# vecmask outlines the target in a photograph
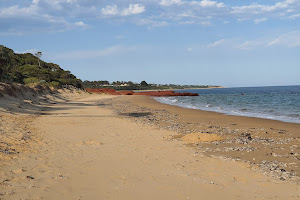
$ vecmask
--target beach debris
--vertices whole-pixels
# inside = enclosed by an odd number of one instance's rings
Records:
[[[10,155],[13,154],[17,154],[20,152],[16,152],[16,150],[11,148],[7,148],[3,149],[0,148],[0,152],[6,154]]]
[[[35,179],[34,177],[30,176],[27,176],[25,177],[32,180]]]
[[[197,143],[204,142],[221,141],[225,139],[220,136],[215,134],[201,133],[191,133],[186,135],[181,138],[184,142],[189,143]]]
[[[241,136],[247,138],[248,140],[252,140],[251,134],[249,133],[242,133]]]

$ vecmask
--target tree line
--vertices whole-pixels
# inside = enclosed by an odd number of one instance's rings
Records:
[[[65,85],[71,85],[78,88],[82,88],[82,81],[75,76],[69,71],[63,70],[59,65],[52,63],[48,63],[41,60],[42,52],[38,52],[34,55],[30,53],[20,54],[16,53],[12,50],[0,44],[0,82],[12,82],[16,83],[27,84],[33,83],[44,84],[53,87],[59,87]]]
[[[201,88],[218,87],[218,86],[198,85],[186,85],[166,84],[161,84],[147,83],[146,81],[142,81],[139,83],[135,83],[131,81],[116,81],[110,82],[106,80],[96,81],[89,81],[87,80],[83,82],[83,87],[86,88],[92,88],[90,89],[99,88],[107,88],[119,90],[163,90],[182,89],[197,88]]]

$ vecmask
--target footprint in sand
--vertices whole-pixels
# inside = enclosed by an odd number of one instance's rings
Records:
[[[85,140],[87,141],[82,141],[81,144],[82,145],[94,146],[98,146],[103,145],[103,143],[98,141],[90,140]]]
[[[27,171],[23,169],[15,169],[10,171],[14,174],[18,174],[22,172]]]

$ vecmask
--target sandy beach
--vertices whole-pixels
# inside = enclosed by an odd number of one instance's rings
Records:
[[[49,95],[24,104],[24,100],[17,102],[15,97],[4,96],[1,101],[0,199],[194,199],[300,199],[300,188],[298,176],[300,146],[299,135],[300,125],[268,120],[224,115],[217,113],[186,109],[159,103],[149,97],[139,96],[113,96],[63,92],[59,95]]]
[[[197,133],[201,135],[206,134],[212,137],[217,136],[223,139],[209,139],[210,142],[203,143],[197,139],[186,142],[187,145],[196,148],[198,152],[205,155],[229,158],[236,160],[241,160],[249,163],[253,166],[257,167],[277,177],[282,180],[291,179],[298,179],[300,160],[300,124],[289,123],[266,119],[226,115],[219,113],[182,108],[175,106],[160,103],[151,98],[143,96],[137,98],[124,96],[116,99],[103,101],[100,106],[111,109],[122,115],[125,113],[144,113],[144,116],[130,117],[135,121],[154,126],[166,130],[174,131],[179,133],[178,139],[184,136],[184,138],[193,137],[193,133]]]

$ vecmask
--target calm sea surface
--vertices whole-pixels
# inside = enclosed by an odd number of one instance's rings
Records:
[[[182,107],[202,110],[219,112],[231,115],[247,116],[277,120],[296,123],[300,123],[300,86],[278,86],[274,87],[248,87],[234,88],[212,89],[200,89],[180,90],[180,92],[190,92],[197,93],[201,96],[193,97],[157,97],[156,100],[163,103],[174,105]]]

